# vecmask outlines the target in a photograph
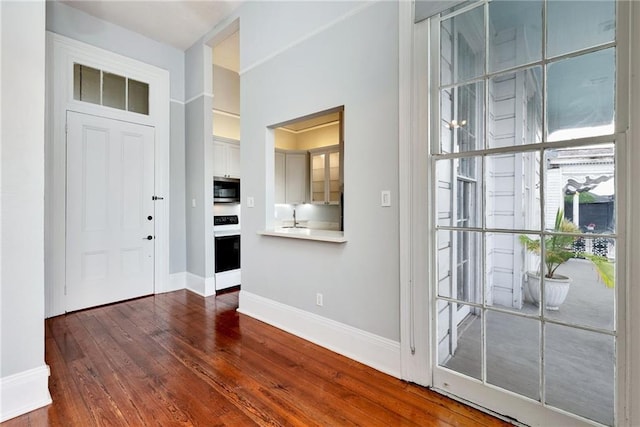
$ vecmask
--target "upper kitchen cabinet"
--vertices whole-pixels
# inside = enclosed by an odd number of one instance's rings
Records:
[[[213,153],[214,157],[213,168],[214,176],[219,177],[236,178],[240,178],[240,163],[240,146],[238,141],[223,140],[214,138],[213,142],[214,146]]]
[[[308,154],[306,151],[293,150],[281,150],[277,149],[275,153],[275,203],[284,204],[302,204],[307,202],[307,198]]]
[[[340,146],[336,145],[309,150],[310,154],[310,183],[311,203],[316,204],[340,204],[341,186],[340,159]]]

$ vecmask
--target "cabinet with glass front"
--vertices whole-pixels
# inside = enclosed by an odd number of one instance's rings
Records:
[[[316,204],[339,204],[341,191],[340,156],[340,145],[334,145],[310,150],[310,185],[311,203]]]

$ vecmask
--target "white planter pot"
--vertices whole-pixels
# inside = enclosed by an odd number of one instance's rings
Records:
[[[556,311],[565,300],[568,294],[572,280],[568,277],[560,275],[557,275],[553,278],[548,278],[544,277],[545,299],[546,309]],[[527,272],[527,286],[530,294],[535,304],[538,306],[540,305],[540,278],[538,272]]]

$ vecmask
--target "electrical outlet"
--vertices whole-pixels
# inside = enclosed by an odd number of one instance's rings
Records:
[[[390,207],[391,205],[391,192],[388,190],[385,190],[381,191],[381,206],[384,207]]]
[[[319,306],[323,306],[323,295],[321,293],[317,293],[316,296],[316,305]]]

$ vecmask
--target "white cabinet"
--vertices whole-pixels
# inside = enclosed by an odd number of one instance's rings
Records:
[[[275,190],[274,199],[275,203],[299,204],[306,203],[307,199],[307,185],[308,180],[307,167],[308,159],[306,151],[296,151],[276,150],[275,155]]]
[[[285,189],[286,203],[293,204],[301,204],[307,202],[307,153],[286,153],[285,175],[286,177],[285,184]]]
[[[240,178],[240,146],[238,141],[223,141],[214,139],[213,144],[214,144],[213,153],[214,158],[213,167],[214,176],[219,177]]]
[[[341,173],[340,150],[339,145],[337,145],[310,150],[310,183],[311,203],[318,204],[339,204],[341,192]]]

